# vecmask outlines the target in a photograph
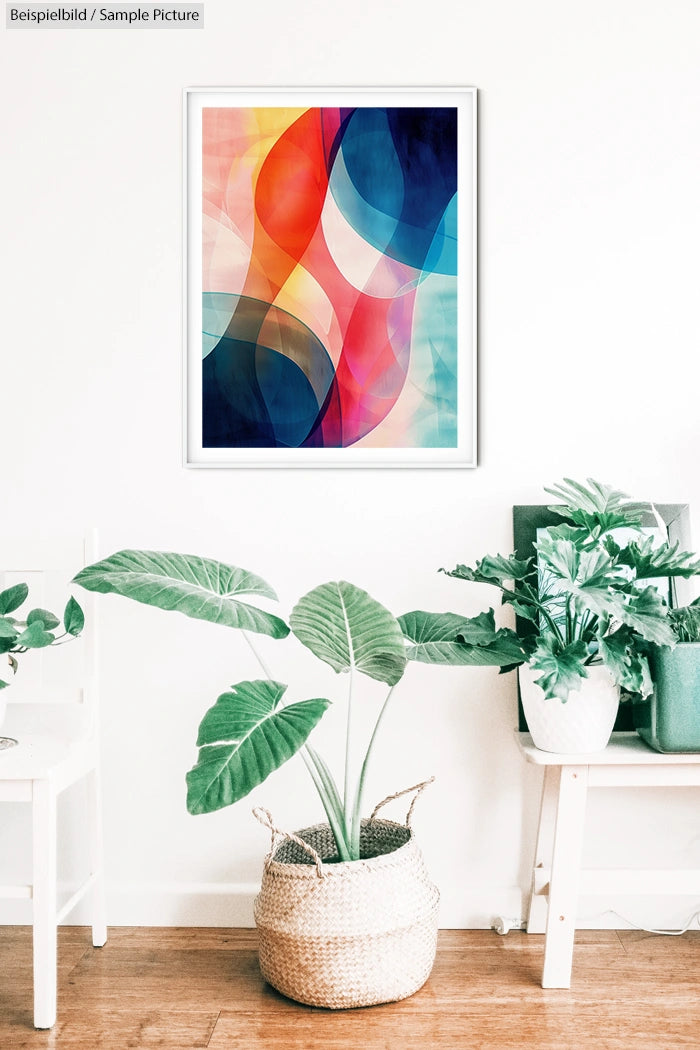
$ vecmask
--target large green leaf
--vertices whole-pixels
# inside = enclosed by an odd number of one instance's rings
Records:
[[[551,540],[545,536],[537,545],[538,553],[543,569],[557,579],[562,581],[562,599],[568,594],[574,595],[578,612],[587,609],[598,614],[613,615],[617,612],[621,601],[618,591],[627,589],[628,583],[623,570],[616,566],[607,553],[599,548],[592,550],[581,550],[569,540]],[[557,595],[555,591],[552,596],[556,600]]]
[[[524,660],[524,653],[514,632],[507,629],[496,630],[493,610],[470,619],[456,614],[441,614],[419,611],[412,612],[399,618],[399,623],[406,639],[411,643],[407,650],[407,656],[411,660],[432,664],[452,665],[511,666]]]
[[[370,677],[393,686],[401,679],[407,660],[402,632],[398,622],[388,610],[363,590],[345,581],[321,584],[298,601],[290,616],[290,625],[295,636],[319,658],[330,665],[337,673],[349,671],[353,667]]]
[[[80,571],[74,581],[88,590],[118,594],[164,610],[176,610],[190,617],[281,638],[289,634],[289,628],[280,618],[238,599],[243,595],[254,595],[276,599],[275,592],[263,579],[245,570],[210,559],[197,556],[146,550],[123,550]]]
[[[700,561],[691,552],[679,551],[679,543],[671,545],[667,543],[655,546],[653,536],[648,536],[638,542],[634,541],[620,549],[609,537],[607,545],[610,552],[614,553],[619,564],[629,566],[633,571],[636,579],[652,579],[658,577],[677,576],[688,578],[700,574]]]
[[[327,699],[313,699],[279,707],[287,686],[273,680],[242,681],[220,696],[201,722],[197,742],[200,749],[197,763],[187,774],[187,808],[193,815],[212,812],[240,800],[295,754],[301,748],[329,705]]]

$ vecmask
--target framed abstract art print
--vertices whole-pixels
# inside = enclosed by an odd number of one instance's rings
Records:
[[[208,467],[467,467],[476,465],[476,97],[475,89],[266,88],[262,89],[188,89],[185,93],[186,267],[185,464]]]

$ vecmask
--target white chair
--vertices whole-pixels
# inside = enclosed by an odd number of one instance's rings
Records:
[[[30,885],[0,885],[0,897],[31,902],[33,934],[34,1026],[43,1029],[52,1027],[56,1019],[57,959],[57,927],[87,893],[94,946],[103,946],[108,935],[105,926],[96,693],[95,625],[92,595],[78,589],[72,589],[87,618],[82,636],[63,645],[33,650],[19,657],[19,668],[11,685],[0,693],[8,705],[0,736],[16,738],[18,744],[0,751],[0,802],[30,803],[32,831],[32,876]],[[0,591],[22,581],[29,585],[29,598],[17,615],[29,609],[44,608],[61,617],[71,591],[70,580],[83,565],[96,559],[94,536],[68,540],[52,535],[49,527],[44,538],[0,535]],[[66,788],[84,779],[87,792],[88,817],[84,831],[89,873],[66,901],[60,903],[57,882],[57,798]],[[0,806],[0,822],[4,812],[13,819],[25,809],[15,805],[13,809]],[[0,981],[8,980],[8,973],[0,975]],[[0,881],[4,878],[0,856]]]

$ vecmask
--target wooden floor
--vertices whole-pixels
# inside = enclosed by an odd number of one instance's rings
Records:
[[[399,1003],[357,1010],[335,1012],[305,1007],[285,999],[260,980],[254,930],[112,928],[105,948],[93,950],[87,929],[66,926],[60,930],[58,1023],[50,1033],[33,1030],[31,1008],[31,934],[27,928],[0,927],[0,1049],[127,1050],[142,1048],[233,1050],[390,1050],[550,1048],[558,1050],[676,1050],[700,1047],[700,932],[665,938],[633,932],[582,931],[577,934],[571,991],[540,988],[543,937],[514,932],[503,937],[489,931],[442,931],[434,971],[426,986],[411,998]]]

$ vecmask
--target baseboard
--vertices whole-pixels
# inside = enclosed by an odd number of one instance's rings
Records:
[[[112,883],[107,886],[107,907],[108,923],[115,926],[169,926],[192,927],[200,926],[223,927],[254,927],[253,903],[260,887],[255,883]]]
[[[250,928],[254,926],[253,905],[260,886],[256,883],[182,883],[112,882],[107,884],[107,924],[112,926]],[[696,897],[628,896],[623,898],[582,897],[578,908],[577,929],[624,929],[635,926],[652,930],[679,930],[700,910],[700,900]],[[439,923],[444,929],[490,929],[502,918],[514,929],[526,917],[528,900],[519,887],[501,887],[471,886],[467,884],[460,890],[453,888],[443,890]],[[0,900],[0,925],[24,925],[31,923],[31,900]],[[88,901],[82,901],[66,919],[66,925],[90,925]],[[61,887],[66,898],[75,887]],[[697,920],[692,928],[698,929]]]
[[[259,888],[259,884],[243,883],[160,883],[112,882],[106,886],[107,926],[240,927],[254,927],[253,902]],[[25,925],[31,923],[31,900],[0,900],[0,925]],[[89,902],[85,900],[80,902],[65,920],[66,925],[90,925]],[[59,893],[59,902],[70,894],[67,887],[64,895]]]

